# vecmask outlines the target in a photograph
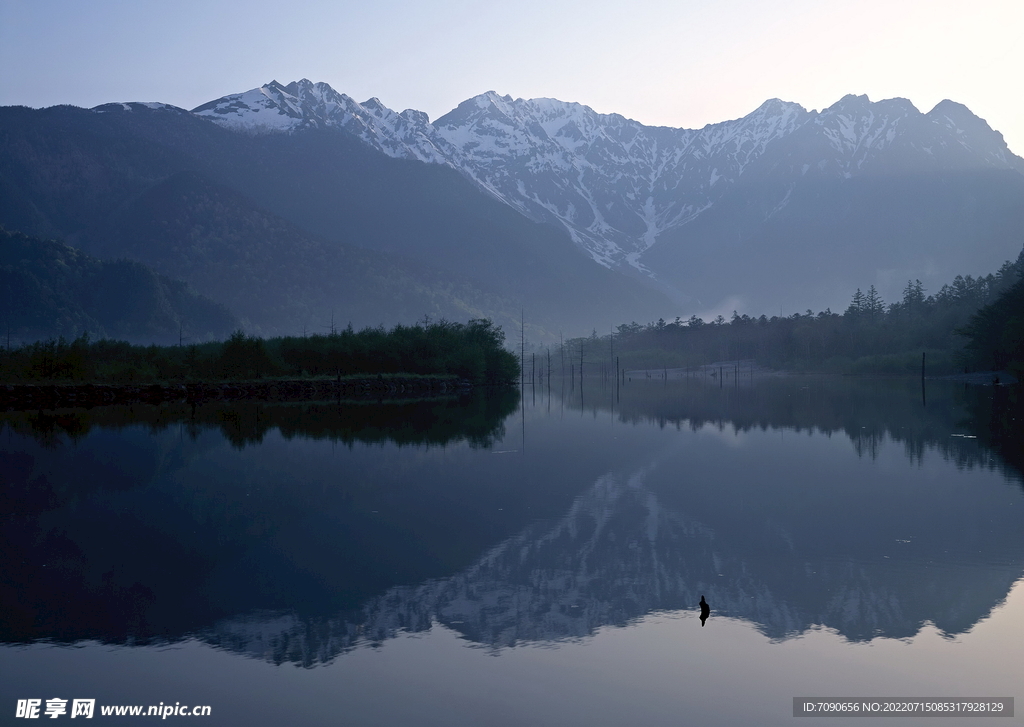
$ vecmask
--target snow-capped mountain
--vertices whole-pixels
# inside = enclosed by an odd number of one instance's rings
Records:
[[[283,86],[275,81],[259,88],[221,98],[193,109],[193,113],[209,118],[227,128],[254,134],[297,131],[302,129],[332,127],[343,128],[389,156],[400,158],[410,158],[433,163],[447,163],[447,155],[435,147],[435,133],[425,113],[412,110],[395,113],[373,97],[361,104],[344,94],[339,93],[325,83],[313,83],[305,79]]]
[[[594,260],[612,268],[627,264],[651,274],[644,254],[669,233],[678,231],[700,218],[725,196],[747,186],[774,181],[765,218],[787,206],[795,184],[802,179],[838,180],[867,175],[985,169],[1012,170],[1024,175],[1024,160],[1010,153],[1000,134],[960,104],[945,100],[924,114],[903,98],[872,102],[865,96],[847,96],[822,112],[809,111],[797,104],[771,99],[745,117],[694,130],[647,126],[616,114],[600,114],[583,105],[550,99],[514,99],[489,92],[466,101],[432,124],[422,112],[407,110],[397,114],[375,99],[360,103],[324,84],[303,80],[283,86],[277,82],[202,105],[192,112],[229,128],[250,133],[295,132],[305,128],[339,127],[390,156],[452,166],[483,188],[533,219],[557,221]]]

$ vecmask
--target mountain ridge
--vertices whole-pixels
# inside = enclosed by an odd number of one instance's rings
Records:
[[[557,99],[515,99],[491,91],[467,100],[435,121],[415,110],[393,111],[374,98],[360,104],[327,85],[304,79],[225,96],[189,111],[160,103],[109,103],[90,109],[0,109],[0,223],[38,236],[63,238],[88,250],[107,238],[135,244],[111,226],[148,191],[179,172],[194,172],[249,199],[236,209],[245,225],[266,212],[329,244],[353,244],[461,276],[467,294],[454,305],[517,324],[521,307],[535,308],[549,341],[559,329],[589,330],[632,320],[801,310],[844,309],[853,290],[874,285],[884,300],[895,300],[909,278],[933,290],[959,274],[986,274],[1017,253],[1024,224],[1024,161],[1009,152],[1001,136],[962,104],[945,100],[924,114],[905,99],[872,100],[851,93],[820,112],[772,98],[744,117],[689,130],[652,126]],[[297,310],[285,327],[300,329],[307,314]],[[253,322],[255,309],[237,312]],[[202,288],[219,297],[219,286]]]
[[[650,264],[671,254],[647,255],[652,248],[681,237],[681,232],[721,201],[749,184],[775,180],[771,207],[787,206],[794,183],[929,173],[1012,171],[1024,178],[1024,160],[1009,151],[1000,133],[961,104],[946,99],[924,113],[906,99],[894,98],[873,102],[865,95],[848,94],[820,112],[772,98],[745,116],[690,129],[646,125],[617,114],[600,114],[582,104],[549,99],[516,99],[490,91],[468,99],[432,123],[424,113],[411,110],[393,112],[374,98],[362,104],[324,84],[302,80],[283,86],[275,82],[249,92],[224,97],[195,108],[194,113],[236,130],[294,132],[310,127],[338,126],[387,155],[453,167],[481,188],[533,220],[557,222],[592,259],[609,268],[627,269],[673,286],[687,298],[685,275]],[[274,118],[280,125],[256,125],[255,119]],[[258,109],[244,101],[259,98]]]

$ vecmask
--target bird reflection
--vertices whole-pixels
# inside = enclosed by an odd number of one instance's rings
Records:
[[[702,627],[704,626],[706,621],[710,614],[710,606],[706,601],[704,595],[702,595],[699,605],[700,605],[700,619]]]

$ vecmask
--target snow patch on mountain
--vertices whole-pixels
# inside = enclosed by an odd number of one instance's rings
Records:
[[[166,111],[171,111],[183,113],[188,113],[183,109],[169,104],[158,102],[118,102],[103,104],[92,108],[91,111],[98,113],[107,113],[118,111],[131,112],[137,108],[143,108],[151,110]]]

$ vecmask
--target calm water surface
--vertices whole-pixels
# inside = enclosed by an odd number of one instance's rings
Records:
[[[94,698],[100,722],[154,721],[99,715],[100,705],[210,704],[209,725],[746,725],[835,724],[836,719],[793,718],[793,697],[1022,697],[1024,629],[1024,511],[1019,440],[1006,390],[976,389],[905,381],[741,377],[740,382],[634,381],[622,387],[590,380],[582,394],[556,385],[496,396],[437,402],[163,406],[0,414],[0,723],[14,723],[18,699]],[[939,725],[978,724],[977,719],[945,718]],[[705,624],[699,619],[702,594],[712,608]]]

